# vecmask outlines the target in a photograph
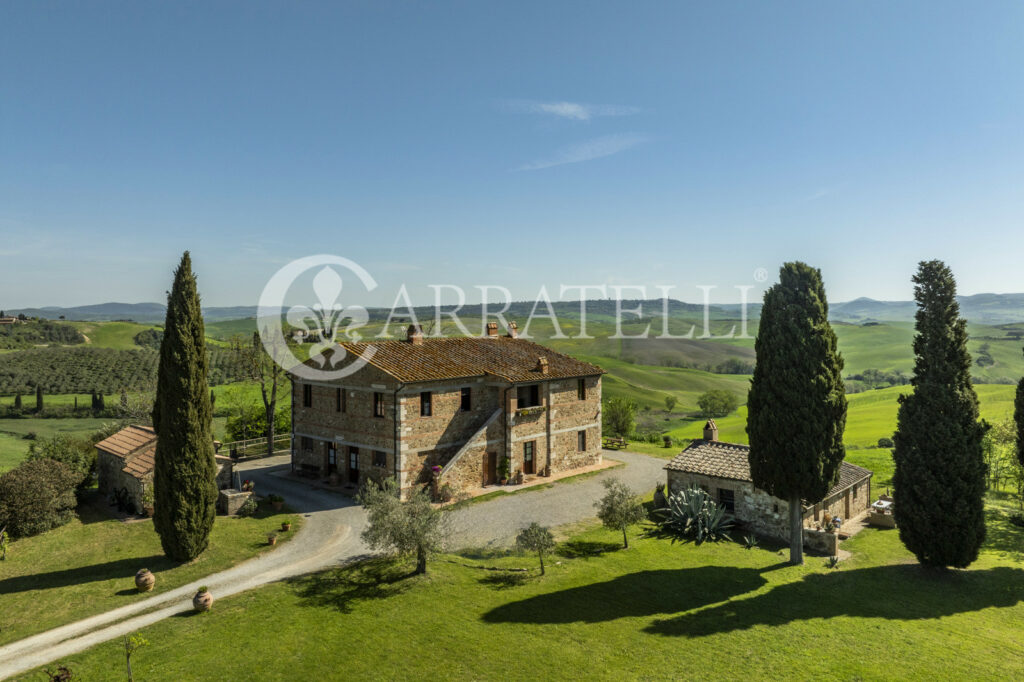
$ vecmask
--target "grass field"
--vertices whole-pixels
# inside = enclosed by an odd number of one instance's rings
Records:
[[[110,420],[93,418],[61,418],[46,419],[26,418],[24,419],[0,419],[0,471],[15,467],[24,457],[28,450],[31,441],[24,438],[26,434],[34,433],[41,438],[51,437],[59,433],[63,433],[75,436],[86,436],[95,432]]]
[[[134,341],[134,336],[143,330],[155,328],[156,325],[131,322],[71,322],[87,339],[87,344],[95,346],[122,350],[140,348]]]
[[[267,533],[278,528],[282,518],[287,517],[300,524],[301,516],[275,512],[264,504],[256,518],[217,517],[207,551],[191,563],[180,565],[165,558],[150,519],[126,523],[110,517],[105,504],[94,491],[79,509],[79,519],[52,531],[11,543],[6,561],[0,562],[0,592],[3,596],[3,607],[0,611],[0,645],[95,614],[148,598],[134,589],[134,573],[141,568],[148,568],[157,576],[156,591],[171,589],[228,567],[269,549],[266,540]],[[297,528],[293,526],[292,532],[279,535],[279,542],[289,540]]]
[[[409,566],[371,561],[278,583],[218,601],[210,613],[167,619],[140,632],[151,643],[132,657],[137,679],[174,681],[219,678],[274,680],[325,679],[342,674],[351,679],[718,679],[1018,679],[1024,676],[1024,654],[1018,642],[1024,615],[1024,532],[1003,522],[1001,509],[992,507],[990,524],[998,525],[978,562],[966,571],[934,572],[919,567],[901,545],[896,531],[866,530],[843,545],[854,555],[834,571],[813,557],[802,567],[789,566],[776,546],[745,550],[741,544],[684,544],[633,535],[630,549],[622,550],[618,533],[597,529],[577,533],[549,559],[547,576],[537,576],[535,557],[487,557],[476,553],[443,556],[431,563],[428,576],[408,578]],[[103,679],[124,660],[121,642],[111,641],[61,661],[84,679]],[[529,573],[480,570],[481,566],[530,567]],[[21,679],[40,680],[39,672]]]

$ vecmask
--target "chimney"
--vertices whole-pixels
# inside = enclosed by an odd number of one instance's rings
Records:
[[[486,333],[487,337],[498,337],[498,322],[488,322],[486,326]]]
[[[507,334],[509,338],[518,338],[518,330],[517,325],[515,321],[511,321],[508,325],[508,332]]]
[[[423,345],[423,332],[421,327],[412,323],[407,330],[407,341],[414,345]]]
[[[545,356],[538,357],[537,370],[542,374],[548,374],[548,362]]]
[[[714,442],[718,440],[718,428],[714,420],[715,419],[709,419],[703,429],[703,440]]]

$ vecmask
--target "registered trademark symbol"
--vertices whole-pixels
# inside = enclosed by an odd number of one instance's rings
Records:
[[[756,282],[766,282],[768,279],[768,273],[767,269],[763,268],[756,268],[753,274],[753,277]]]

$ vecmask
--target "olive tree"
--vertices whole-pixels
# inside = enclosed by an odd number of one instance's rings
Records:
[[[612,477],[603,482],[606,492],[596,504],[598,511],[597,515],[605,527],[622,531],[623,536],[624,548],[628,548],[627,528],[644,520],[646,516],[642,505],[637,497],[636,493],[620,480]]]
[[[541,526],[535,521],[519,533],[516,539],[517,547],[523,551],[536,552],[539,559],[541,576],[545,574],[544,557],[544,553],[549,551],[556,545],[554,537],[549,528]]]

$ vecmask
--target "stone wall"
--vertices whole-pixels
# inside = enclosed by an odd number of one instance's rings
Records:
[[[327,477],[331,472],[329,464],[329,446],[333,444],[336,454],[334,470],[341,479],[355,482],[368,475],[394,472],[394,444],[395,434],[396,382],[387,374],[371,366],[366,366],[335,384],[297,380],[292,381],[293,429],[292,471],[312,473],[319,477]],[[383,405],[383,418],[374,415],[374,394],[379,394]],[[311,385],[312,407],[303,406],[304,384]],[[384,452],[385,467],[374,466],[374,452]],[[355,471],[349,471],[353,447],[357,451]],[[338,390],[344,393],[340,411],[338,402]]]
[[[720,502],[720,491],[724,489],[733,491],[735,507],[734,516],[756,534],[789,542],[789,502],[776,498],[757,488],[750,481],[739,481],[669,470],[667,482],[668,494],[672,494],[696,485],[705,489],[716,501]],[[810,550],[835,555],[830,538],[820,538],[819,535],[834,535],[830,533],[819,533],[811,529],[817,520],[823,518],[823,512],[828,510],[831,516],[838,515],[844,519],[851,518],[868,508],[870,501],[870,478],[848,489],[826,499],[822,503],[804,511],[804,544]],[[850,515],[846,511],[846,499],[850,499]]]
[[[444,466],[458,454],[458,461],[445,473],[445,481],[458,491],[486,484],[489,457],[509,458],[511,476],[524,469],[525,443],[533,441],[535,475],[567,470],[601,462],[601,377],[586,378],[586,398],[579,400],[577,379],[541,381],[542,409],[516,412],[516,387],[492,379],[474,378],[454,381],[424,382],[399,386],[390,376],[369,365],[336,384],[311,382],[312,407],[303,407],[303,380],[293,380],[293,471],[327,477],[329,444],[337,447],[337,470],[344,481],[352,448],[357,448],[360,478],[372,473],[397,476],[402,493],[430,484],[433,466]],[[381,393],[385,411],[384,418],[373,417],[373,393]],[[430,391],[431,414],[421,415],[422,395]],[[385,452],[386,467],[374,467],[374,452]],[[462,411],[462,390],[470,389],[470,410]],[[579,452],[577,431],[586,431],[586,449]],[[345,390],[344,411],[338,411],[337,388]],[[499,410],[505,413],[491,422],[480,437],[474,436]]]

